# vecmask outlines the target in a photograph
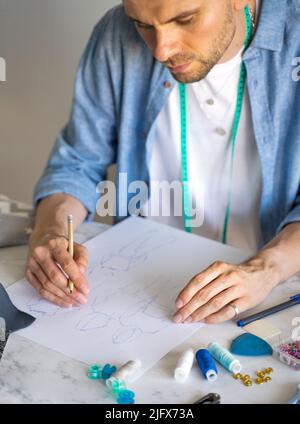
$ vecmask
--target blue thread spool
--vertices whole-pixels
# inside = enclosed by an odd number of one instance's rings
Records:
[[[218,371],[215,363],[212,356],[208,350],[206,349],[201,349],[197,351],[196,356],[197,363],[204,376],[208,381],[212,382],[218,379]]]
[[[209,344],[208,349],[209,351],[212,355],[224,368],[233,373],[240,373],[242,369],[242,366],[239,360],[235,359],[231,353],[216,342]]]
[[[102,367],[99,365],[98,365],[94,364],[96,365],[91,365],[88,369],[87,375],[89,379],[97,380],[102,378]]]

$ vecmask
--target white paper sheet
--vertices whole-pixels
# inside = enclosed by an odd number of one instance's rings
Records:
[[[90,266],[87,274],[91,287],[88,305],[69,310],[62,309],[40,298],[26,280],[22,280],[7,289],[14,305],[38,318],[29,328],[19,331],[19,334],[47,347],[88,364],[97,363],[103,364],[108,363],[120,365],[131,359],[141,359],[143,366],[136,378],[151,367],[163,356],[190,336],[201,327],[201,324],[176,324],[171,321],[176,297],[180,291],[192,277],[217,259],[237,263],[247,257],[248,253],[141,218],[131,218],[89,241],[85,244],[90,253]]]

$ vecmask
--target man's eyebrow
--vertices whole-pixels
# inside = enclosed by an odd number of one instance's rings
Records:
[[[170,23],[176,20],[182,19],[190,16],[200,11],[200,10],[199,6],[198,8],[187,11],[184,12],[168,20],[165,24]],[[127,15],[129,18],[135,22],[146,25],[150,25],[148,24],[143,22],[129,15]]]

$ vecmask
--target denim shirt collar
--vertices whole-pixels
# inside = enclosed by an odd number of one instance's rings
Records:
[[[252,46],[255,48],[264,49],[275,51],[281,51],[283,46],[286,21],[287,13],[287,0],[273,0],[265,1],[263,0],[262,5],[258,27],[254,39]]]

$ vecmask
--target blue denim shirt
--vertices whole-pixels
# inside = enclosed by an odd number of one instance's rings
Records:
[[[121,4],[107,13],[95,27],[79,66],[76,78],[73,105],[69,122],[59,135],[43,175],[36,187],[34,197],[35,204],[44,197],[60,192],[69,194],[80,200],[89,212],[89,219],[93,216],[99,196],[96,190],[97,184],[106,178],[107,169],[110,164],[117,163],[117,173],[127,173],[128,183],[137,180],[149,182],[148,168],[149,154],[154,138],[154,122],[171,92],[178,84],[167,69],[155,59],[137,32],[133,23],[125,14]],[[291,77],[296,73],[294,59],[300,56],[300,0],[263,0],[260,20],[253,42],[243,57],[247,70],[247,79],[255,137],[261,162],[263,182],[260,210],[260,216],[263,244],[269,241],[286,225],[300,219],[300,83]],[[117,207],[117,221],[124,218]]]

